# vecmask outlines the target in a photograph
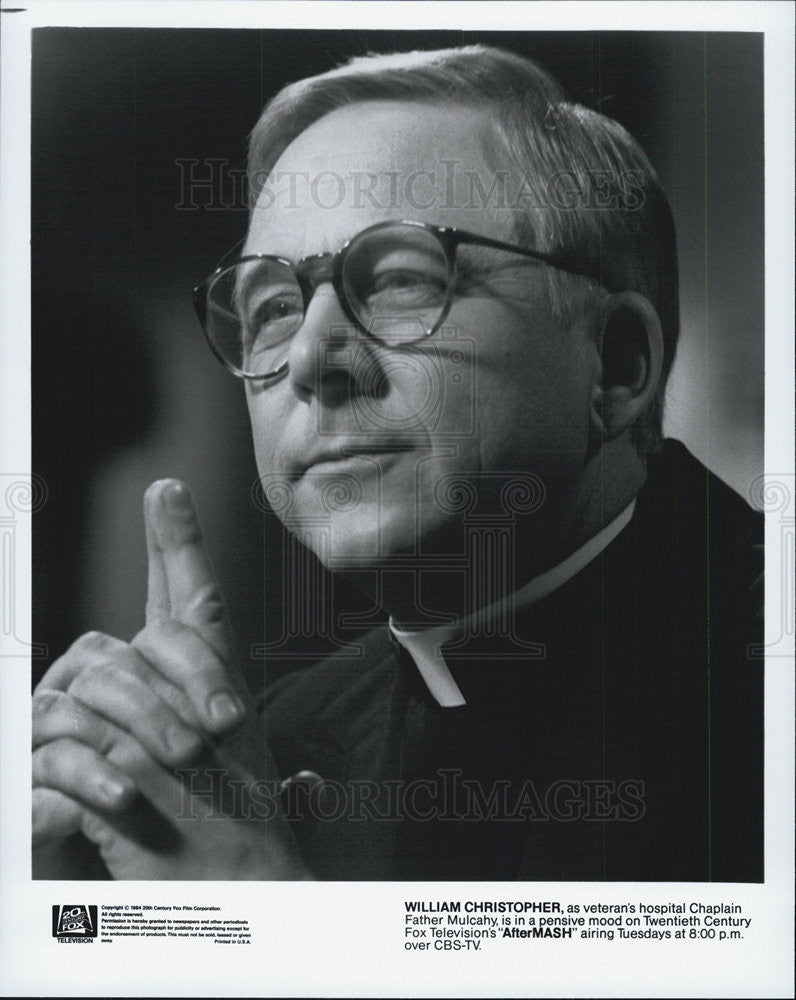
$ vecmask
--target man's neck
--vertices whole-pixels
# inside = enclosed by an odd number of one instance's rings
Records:
[[[518,609],[542,600],[576,575],[608,546],[632,519],[635,503],[635,498],[617,517],[561,562],[527,581],[519,587],[490,604],[471,609],[470,615],[460,615],[457,624],[466,626],[468,621],[483,617],[487,620],[510,607]],[[423,618],[399,621],[390,615],[390,625],[394,630],[409,632],[424,626]]]
[[[600,534],[627,510],[646,479],[646,466],[627,440],[605,444],[588,460],[578,485],[562,497],[548,496],[538,512],[508,519],[505,526],[485,521],[481,528],[476,527],[463,551],[455,542],[418,568],[386,569],[377,576],[378,593],[374,593],[374,575],[362,581],[363,589],[387,611],[396,627],[421,628],[454,624],[490,604],[499,602],[563,563]]]

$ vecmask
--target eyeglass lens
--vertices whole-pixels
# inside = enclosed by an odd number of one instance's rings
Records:
[[[366,230],[351,241],[343,256],[340,280],[348,308],[366,332],[388,346],[398,346],[421,339],[434,329],[446,305],[448,293],[448,260],[443,247],[434,234],[420,227],[399,224]],[[264,257],[240,262],[217,274],[208,291],[207,330],[216,351],[237,371],[251,375],[266,375],[278,369],[286,360],[291,340],[304,321],[304,296],[294,267],[286,262]]]

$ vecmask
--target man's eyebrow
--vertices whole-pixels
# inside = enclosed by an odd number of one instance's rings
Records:
[[[231,297],[231,301],[236,310],[243,306],[252,292],[256,290],[258,283],[258,277],[262,277],[262,272],[255,261],[238,264],[236,271],[236,278]]]
[[[539,262],[511,251],[478,245],[469,244],[459,246],[457,250],[457,271],[465,276],[488,275],[495,272],[521,266],[531,265]]]

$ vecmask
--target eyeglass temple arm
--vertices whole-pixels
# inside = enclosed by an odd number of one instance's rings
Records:
[[[447,230],[454,238],[457,243],[461,243],[484,246],[490,248],[513,252],[555,267],[562,270],[589,278],[600,284],[605,285],[603,276],[590,267],[568,259],[482,236],[451,228]]]

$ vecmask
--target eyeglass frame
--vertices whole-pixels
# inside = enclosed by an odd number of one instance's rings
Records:
[[[240,256],[226,263],[222,261],[210,276],[192,290],[193,304],[209,347],[216,358],[237,377],[257,381],[273,381],[287,373],[289,361],[285,361],[275,370],[262,374],[251,374],[238,369],[226,359],[216,347],[208,330],[207,316],[208,294],[213,283],[219,275],[241,264],[259,260],[273,261],[287,266],[294,275],[302,295],[303,311],[302,325],[312,298],[320,284],[331,283],[343,312],[352,323],[367,336],[391,350],[396,350],[422,342],[441,328],[452,306],[455,292],[456,251],[460,245],[473,245],[515,253],[567,272],[591,279],[601,285],[605,284],[603,275],[587,265],[565,258],[476,234],[454,227],[438,226],[413,220],[389,220],[367,227],[348,239],[338,251],[309,255],[296,262],[275,255],[255,254]],[[354,242],[364,235],[396,225],[410,226],[430,232],[439,242],[444,252],[447,266],[445,299],[438,320],[423,335],[397,345],[387,345],[359,320],[349,302],[343,286],[343,267],[346,255]],[[317,271],[322,275],[321,280],[314,280]]]

